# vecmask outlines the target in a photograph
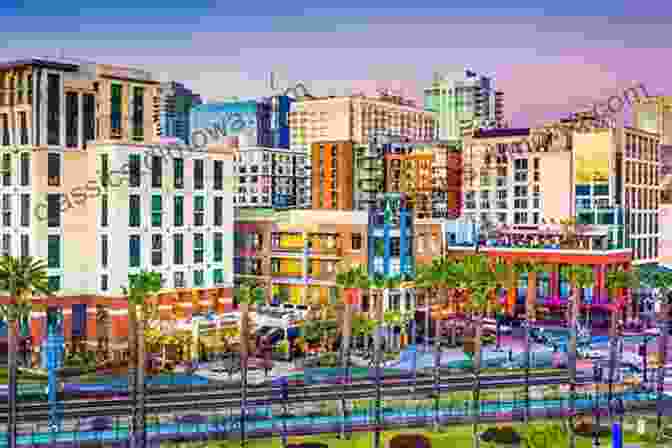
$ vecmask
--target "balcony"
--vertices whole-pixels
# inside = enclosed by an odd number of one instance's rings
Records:
[[[280,272],[273,272],[272,271],[271,276],[275,278],[283,277],[292,278],[302,278],[303,274],[300,272],[282,271],[278,271]]]
[[[304,249],[303,246],[291,246],[273,245],[272,247],[272,251],[277,252],[299,253],[302,253]]]

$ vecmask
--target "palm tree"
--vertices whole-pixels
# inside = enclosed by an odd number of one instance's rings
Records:
[[[618,316],[626,305],[625,300],[625,291],[636,287],[638,283],[637,274],[633,271],[618,270],[607,273],[607,287],[611,292],[613,300],[610,306],[610,322],[609,331],[610,351],[609,374],[609,403],[611,404],[613,397],[613,385],[615,374],[617,370],[617,358],[616,353],[617,349],[618,329]],[[611,424],[613,425],[613,416]]]
[[[657,376],[657,437],[658,441],[662,441],[662,402],[664,390],[664,385],[665,367],[667,360],[667,349],[669,333],[669,315],[672,304],[672,272],[656,272],[652,278],[655,293],[660,304],[660,312],[658,318],[660,333],[658,342],[659,346],[658,351],[659,362]]]
[[[131,435],[131,443],[135,446],[144,446],[145,413],[144,408],[144,380],[146,365],[145,340],[144,333],[144,323],[148,316],[146,312],[149,306],[149,297],[157,293],[161,288],[162,283],[161,274],[156,272],[148,272],[144,270],[137,274],[129,276],[129,287],[121,287],[128,301],[129,343],[129,352],[130,358],[128,371],[129,393],[134,402]]]
[[[460,280],[463,276],[462,263],[456,263],[446,258],[441,258],[433,260],[429,277],[426,281],[430,284],[437,288],[444,288],[448,291],[461,285]],[[437,318],[435,322],[434,347],[434,368],[433,376],[434,390],[432,396],[434,400],[433,427],[435,431],[438,431],[440,422],[439,410],[440,402],[440,368],[441,354],[440,337],[441,333],[440,324],[441,320]],[[454,337],[454,326],[451,326],[451,333]]]
[[[568,351],[570,374],[570,434],[570,444],[571,448],[575,448],[576,444],[576,436],[574,430],[574,418],[576,394],[577,354],[577,333],[580,310],[580,305],[582,298],[582,289],[594,285],[594,276],[592,268],[582,265],[571,265],[561,271],[562,274],[571,286],[571,292],[568,306],[570,310],[570,335]]]
[[[497,307],[496,292],[505,283],[508,276],[508,270],[505,265],[499,262],[490,260],[487,255],[478,255],[466,256],[462,262],[462,269],[458,280],[463,288],[468,291],[469,299],[467,306],[469,312],[474,318],[475,333],[474,338],[474,353],[473,360],[474,382],[472,391],[474,412],[473,433],[474,447],[478,448],[480,444],[478,429],[480,417],[480,375],[482,351],[482,320],[485,313]]]
[[[52,292],[49,287],[47,273],[47,262],[33,257],[19,257],[3,256],[0,260],[0,290],[9,294],[9,302],[5,305],[0,305],[0,317],[7,323],[8,331],[8,367],[9,381],[8,388],[9,398],[8,435],[10,448],[16,448],[17,424],[17,358],[17,322],[30,316],[32,309],[31,298],[35,295],[51,296]]]
[[[344,370],[346,382],[349,376],[351,342],[353,305],[359,302],[359,298],[362,290],[368,287],[368,276],[363,265],[358,266],[345,270],[342,266],[336,277],[336,284],[343,290],[344,308],[342,334],[341,360]],[[340,403],[342,421],[340,438],[345,438],[345,425],[347,404],[345,398],[345,381]]]
[[[241,447],[245,447],[247,442],[246,435],[246,417],[247,395],[247,378],[250,335],[249,328],[250,319],[249,314],[250,308],[250,304],[257,303],[263,303],[265,300],[265,294],[263,289],[253,284],[242,283],[236,291],[237,300],[240,307],[241,316],[240,325],[240,352],[241,374]]]
[[[527,274],[526,302],[525,307],[526,315],[526,319],[524,327],[525,333],[524,338],[525,360],[525,405],[524,422],[528,422],[530,413],[529,384],[531,361],[530,356],[531,352],[530,335],[530,330],[536,319],[537,282],[538,274],[547,270],[546,266],[542,264],[536,263],[532,260],[516,261],[513,265],[512,286],[514,297],[517,295],[517,277],[523,273]]]
[[[374,441],[375,443],[375,448],[380,448],[381,444],[382,408],[382,352],[381,348],[382,336],[382,331],[384,323],[384,313],[385,305],[388,301],[389,294],[390,290],[398,288],[401,282],[399,277],[386,277],[376,272],[373,277],[370,284],[370,288],[382,291],[382,295],[379,295],[375,305],[375,321],[378,323],[377,330],[374,335],[374,348],[376,371],[376,429]]]
[[[440,260],[436,259],[429,265],[425,264],[417,266],[416,287],[425,290],[425,312],[424,335],[424,339],[425,351],[429,351],[430,316],[431,304],[430,298],[434,294],[438,284],[438,276],[440,269],[436,266],[440,266]]]

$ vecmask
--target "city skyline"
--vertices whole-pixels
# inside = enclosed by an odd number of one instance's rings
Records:
[[[658,38],[671,21],[670,6],[657,5],[651,12],[656,18],[641,16],[647,2],[637,4],[638,11],[623,5],[599,2],[577,8],[579,2],[532,8],[520,1],[506,9],[488,8],[490,2],[481,2],[479,9],[436,8],[433,1],[402,10],[393,3],[379,9],[345,3],[338,8],[306,8],[298,1],[276,5],[264,5],[263,16],[247,5],[228,5],[215,1],[194,1],[187,7],[172,1],[144,1],[145,8],[138,8],[129,2],[116,2],[113,9],[91,8],[76,0],[57,8],[23,2],[1,6],[4,15],[13,17],[0,34],[0,42],[5,41],[0,59],[12,59],[32,56],[69,57],[139,67],[153,72],[160,80],[178,80],[210,101],[230,96],[253,97],[271,93],[268,76],[272,70],[278,73],[276,86],[282,88],[299,81],[305,82],[311,92],[320,95],[362,91],[371,95],[379,88],[399,89],[422,105],[422,89],[430,84],[434,72],[444,73],[468,68],[494,77],[506,97],[504,114],[513,126],[521,127],[564,116],[640,82],[650,87],[651,95],[665,94],[665,43]],[[620,115],[629,119],[628,111]]]

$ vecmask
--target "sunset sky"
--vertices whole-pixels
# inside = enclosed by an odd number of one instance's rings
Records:
[[[266,80],[271,69],[278,72],[282,87],[293,81],[305,81],[314,94],[343,94],[347,88],[372,94],[377,87],[399,89],[422,102],[422,88],[430,82],[434,71],[444,72],[468,67],[480,73],[493,74],[505,96],[505,115],[517,127],[569,114],[580,105],[606,100],[636,82],[643,82],[650,94],[672,94],[672,2],[646,0],[630,1],[477,1],[478,7],[445,7],[456,2],[418,0],[413,2],[340,0],[334,7],[301,0],[270,1],[204,0],[117,0],[113,2],[98,0],[0,0],[0,60],[34,56],[58,56],[61,49],[70,57],[140,67],[154,72],[161,79],[182,81],[209,100],[231,96],[258,96],[270,94]],[[115,5],[108,8],[93,8],[94,3]]]

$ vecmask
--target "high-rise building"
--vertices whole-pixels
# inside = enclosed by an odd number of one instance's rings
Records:
[[[633,105],[633,126],[646,131],[660,134],[661,138],[661,144],[666,145],[672,145],[672,96],[659,96],[655,97],[648,97],[640,100]]]
[[[234,158],[234,203],[236,207],[272,208],[278,209],[300,207],[299,198],[305,196],[305,191],[309,174],[306,168],[306,155],[298,154],[285,148],[268,148],[252,146],[253,147],[239,147]]]
[[[382,135],[408,138],[419,141],[431,141],[435,131],[434,113],[418,108],[411,102],[383,91],[376,99],[360,95],[306,99],[293,103],[290,114],[291,149],[310,155],[312,143],[329,142],[352,142],[354,146],[368,145],[372,141]],[[304,203],[310,207],[311,199],[308,194]]]
[[[460,215],[461,206],[462,158],[456,145],[445,142],[421,142],[396,138],[385,137],[375,140],[367,146],[361,145],[355,148],[354,199],[354,209],[366,210],[386,193],[405,193],[419,219],[438,218],[454,218]]]
[[[188,144],[190,143],[191,132],[190,113],[192,108],[203,103],[201,97],[193,92],[182,84],[177,82],[172,81],[161,84],[159,112],[160,135],[164,137],[175,137]]]
[[[425,89],[425,108],[437,113],[438,120],[439,140],[461,140],[464,130],[479,128],[497,128],[503,125],[503,92],[495,90],[494,79],[490,77],[479,75],[468,69],[463,72],[451,73],[442,77],[436,74],[431,86]]]
[[[0,64],[0,144],[2,171],[0,190],[3,228],[0,232],[2,254],[16,256],[34,256],[46,260],[49,285],[56,293],[56,298],[35,298],[52,306],[63,307],[65,336],[96,334],[96,308],[111,305],[114,309],[113,327],[118,338],[125,339],[126,301],[121,287],[128,285],[129,277],[144,269],[160,272],[164,278],[166,299],[188,302],[189,309],[198,309],[201,296],[211,307],[232,296],[232,243],[228,237],[233,228],[230,183],[232,172],[232,153],[209,147],[207,151],[176,150],[168,154],[157,154],[147,145],[160,141],[153,116],[160,85],[148,72],[122,67],[83,62],[66,63],[41,59],[30,59]],[[31,326],[35,342],[41,340],[45,316],[34,314]]]
[[[537,228],[547,223],[556,223],[573,218],[578,226],[589,226],[595,234],[592,247],[633,248],[636,263],[654,262],[658,256],[659,225],[658,220],[658,206],[660,199],[660,152],[658,135],[634,128],[598,129],[580,133],[567,126],[550,133],[549,128],[478,130],[464,137],[464,219],[483,228],[493,226],[522,229]]]
[[[288,117],[290,106],[294,100],[286,96],[276,96],[267,98],[245,100],[235,99],[230,101],[216,102],[199,105],[193,108],[191,114],[191,126],[192,132],[198,129],[216,128],[228,136],[239,136],[240,146],[253,146],[283,148],[289,148],[289,130]]]
[[[312,204],[313,209],[353,210],[353,142],[321,142],[313,143],[311,152],[312,168],[311,172]]]

